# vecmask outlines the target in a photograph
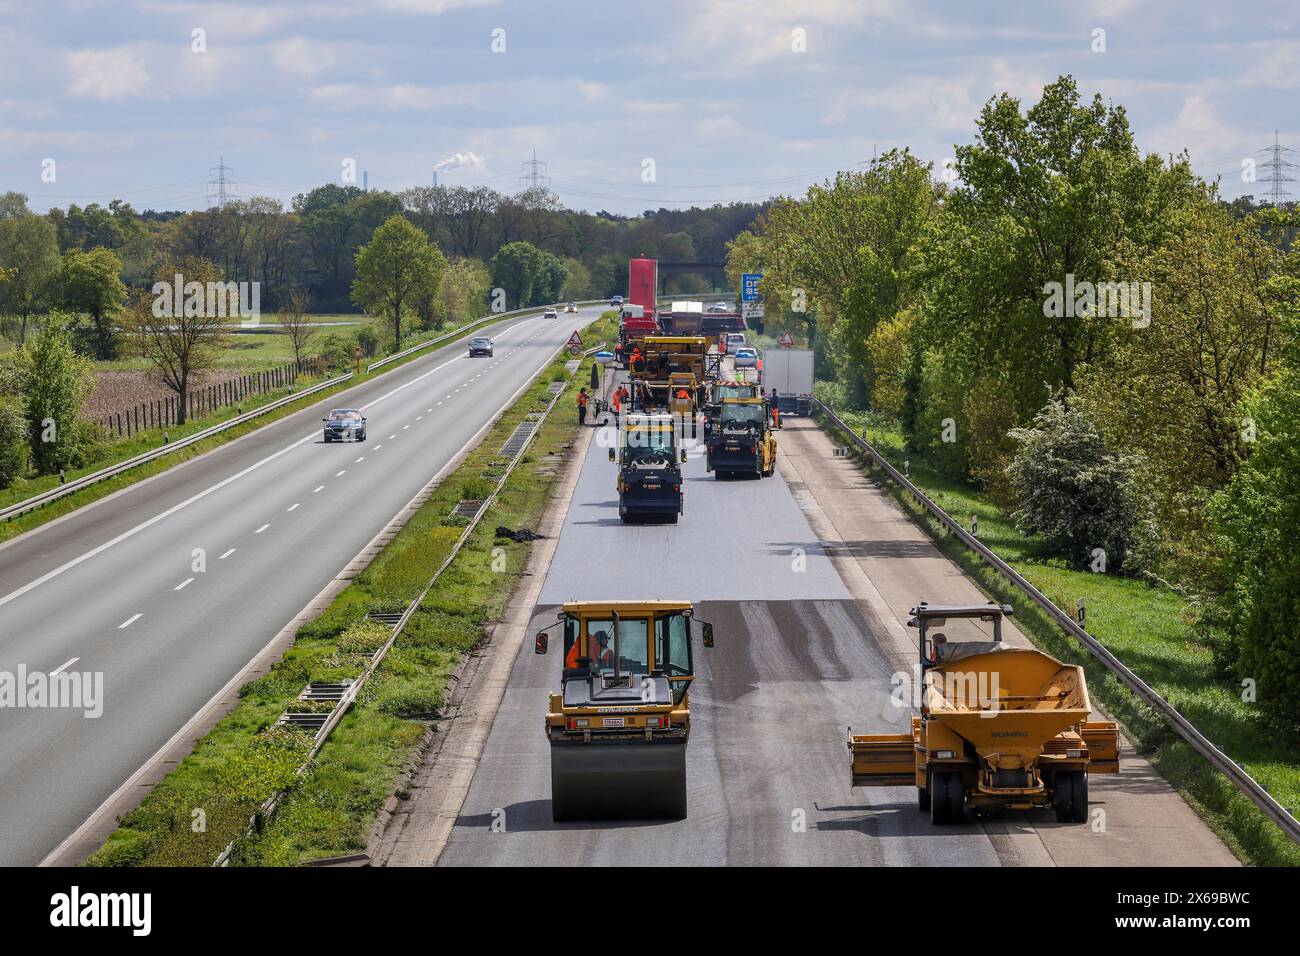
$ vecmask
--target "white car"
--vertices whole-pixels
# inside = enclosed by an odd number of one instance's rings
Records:
[[[756,367],[758,359],[758,354],[756,349],[747,346],[743,346],[736,349],[733,355],[733,363],[736,368],[749,367]]]
[[[725,339],[727,351],[733,352],[747,344],[744,333],[736,332],[726,333]]]
[[[578,309],[577,304],[573,302],[570,302],[565,305],[564,311],[567,313],[577,313]]]
[[[554,319],[558,318],[558,314],[556,309],[552,308],[549,308],[544,311],[543,318],[546,319]]]

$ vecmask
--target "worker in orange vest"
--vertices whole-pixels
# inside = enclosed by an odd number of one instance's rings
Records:
[[[770,399],[773,425],[774,429],[780,429],[780,414],[777,390],[773,388]]]
[[[585,388],[580,388],[577,398],[578,418],[580,427],[585,424],[589,400],[589,396]]]

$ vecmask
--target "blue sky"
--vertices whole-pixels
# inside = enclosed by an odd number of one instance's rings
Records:
[[[223,155],[241,196],[268,195],[282,199],[341,176],[345,159],[368,172],[372,189],[429,184],[434,164],[460,153],[463,163],[440,173],[440,182],[519,189],[522,163],[536,150],[561,198],[570,206],[635,214],[642,209],[800,193],[808,184],[897,144],[939,164],[970,138],[980,105],[1001,90],[1032,103],[1043,84],[1068,71],[1083,88],[1125,105],[1142,149],[1164,153],[1187,149],[1202,176],[1222,175],[1225,196],[1264,191],[1240,182],[1241,162],[1280,134],[1283,143],[1300,149],[1300,14],[1293,3],[1143,2],[1128,0],[1022,3],[977,3],[888,0],[657,0],[651,3],[488,0],[391,0],[323,3],[35,2],[0,0],[0,188],[28,193],[33,209],[125,197],[138,209],[206,207],[209,171]],[[41,181],[44,159],[55,159],[56,181]],[[655,182],[642,181],[646,158],[654,160]],[[1105,30],[1105,52],[1092,52],[1097,29]],[[195,52],[194,30],[204,30],[205,51]],[[504,53],[491,49],[498,30],[504,31]]]

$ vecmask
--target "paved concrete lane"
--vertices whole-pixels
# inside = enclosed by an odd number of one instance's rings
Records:
[[[76,657],[70,669],[104,673],[104,714],[96,720],[59,710],[6,710],[0,717],[0,864],[34,864],[116,789],[311,600],[557,351],[574,329],[600,314],[593,307],[559,321],[517,316],[494,327],[495,356],[468,360],[463,343],[452,345],[0,547],[0,671],[49,671]],[[319,418],[330,407],[363,407],[370,421],[367,443],[322,443]],[[196,549],[201,549],[204,566],[196,570]]]

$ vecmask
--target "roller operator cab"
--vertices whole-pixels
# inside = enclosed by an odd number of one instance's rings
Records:
[[[544,728],[551,752],[552,819],[557,820],[685,818],[687,814],[686,747],[690,731],[689,688],[694,678],[693,635],[699,633],[704,647],[713,647],[712,625],[696,620],[690,601],[651,601],[573,602],[563,605],[557,626],[562,628],[564,658],[560,692],[550,694]],[[550,637],[544,629],[536,635],[535,653],[547,654]]]
[[[686,451],[679,446],[674,420],[668,415],[650,415],[630,414],[619,437],[619,447],[609,449],[609,459],[618,465],[617,484],[620,518],[625,524],[641,518],[666,518],[673,524],[684,511],[681,465],[686,461]]]
[[[760,397],[747,398],[723,398],[719,404],[719,412],[709,428],[706,444],[706,468],[720,478],[742,474],[750,474],[760,478],[774,475],[777,447],[775,437],[772,433],[769,406]]]
[[[760,386],[756,383],[736,380],[721,380],[713,383],[708,401],[701,407],[704,427],[704,436],[706,443],[714,425],[721,412],[721,404],[723,400],[730,398],[759,399],[763,398]]]
[[[1008,646],[1002,642],[1002,620],[1013,611],[1008,605],[936,605],[923,602],[913,609],[908,624],[919,632],[914,706],[920,708],[908,733],[855,735],[849,730],[852,787],[916,786],[919,806],[935,824],[961,823],[968,811],[1054,809],[1057,821],[1081,823],[1089,820],[1088,778],[1093,774],[1119,773],[1117,724],[1107,721],[1090,721],[1091,704],[1082,667],[1065,664],[1036,649]]]

